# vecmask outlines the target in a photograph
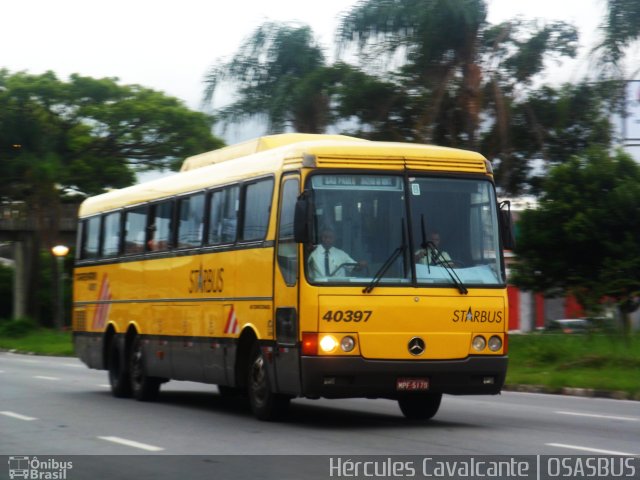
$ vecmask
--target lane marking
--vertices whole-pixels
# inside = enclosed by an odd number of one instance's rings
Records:
[[[34,360],[30,359],[20,358],[16,356],[14,356],[13,359],[19,362],[24,363],[33,364],[37,364],[42,363],[42,362],[38,360]]]
[[[581,446],[564,444],[556,443],[546,443],[545,445],[554,447],[570,449],[595,453],[608,455],[629,456],[637,456],[638,454],[624,452],[599,449]]]
[[[57,381],[61,379],[59,377],[43,376],[34,376],[33,378],[39,379],[53,381]]]
[[[62,366],[72,368],[85,368],[85,366],[81,364],[76,364],[64,363],[60,365]]]
[[[99,436],[97,438],[114,443],[123,445],[144,450],[149,451],[160,451],[164,450],[164,448],[142,443],[135,441],[113,436]]]
[[[575,416],[604,419],[609,420],[618,420],[636,422],[640,421],[640,418],[633,417],[617,416],[584,413],[567,411],[555,411],[556,414]]]
[[[103,388],[111,388],[111,385],[107,384],[99,384],[96,386]]]
[[[25,421],[30,421],[37,420],[37,418],[19,414],[14,412],[8,411],[0,411],[0,414],[9,417]]]

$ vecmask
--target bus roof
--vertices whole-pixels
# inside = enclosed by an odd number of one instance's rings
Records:
[[[320,136],[324,140],[332,140],[341,141],[345,140],[360,141],[367,141],[359,138],[340,135],[326,135],[295,133],[289,133],[287,134],[280,134],[261,137],[211,151],[192,156],[185,159],[180,170],[182,172],[234,159],[283,146],[301,142],[318,140]]]
[[[284,134],[264,137],[188,158],[184,161],[191,164],[174,175],[98,195],[87,199],[81,205],[79,215],[82,217],[184,193],[192,192],[218,185],[222,185],[283,170],[294,170],[302,167],[367,168],[394,170],[423,170],[491,174],[490,165],[482,155],[475,152],[431,145],[369,141],[352,137],[336,135]]]

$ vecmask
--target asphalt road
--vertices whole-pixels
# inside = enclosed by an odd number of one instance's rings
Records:
[[[640,402],[507,392],[497,396],[444,397],[440,412],[428,423],[416,423],[404,419],[395,402],[384,400],[293,400],[289,418],[279,423],[260,422],[252,416],[242,401],[233,402],[219,397],[216,386],[174,381],[164,385],[158,403],[145,403],[111,397],[105,371],[88,370],[78,359],[20,355],[0,352],[0,455],[58,456],[81,455],[146,455],[137,461],[137,470],[157,479],[143,464],[155,455],[189,455],[202,457],[170,457],[152,460],[171,479],[187,468],[190,473],[186,478],[197,478],[196,472],[226,471],[220,478],[251,478],[276,478],[272,474],[285,462],[288,468],[316,469],[321,457],[272,457],[228,457],[235,455],[371,455],[392,456],[415,455],[640,455]],[[91,457],[102,478],[147,478],[143,475],[128,476],[127,457]],[[329,478],[325,469],[316,476],[306,474],[305,478]],[[0,464],[0,479],[6,473]]]

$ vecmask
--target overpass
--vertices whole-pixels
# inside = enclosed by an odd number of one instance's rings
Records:
[[[28,313],[28,305],[33,305],[35,285],[38,267],[38,257],[41,249],[49,250],[53,246],[59,244],[67,245],[73,249],[76,238],[78,203],[50,205],[41,211],[35,211],[22,202],[1,202],[0,207],[0,242],[6,242],[11,244],[11,255],[14,261],[13,304],[13,318],[25,317]],[[55,284],[59,279],[53,278]]]

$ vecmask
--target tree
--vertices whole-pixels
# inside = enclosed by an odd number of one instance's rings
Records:
[[[640,3],[636,0],[607,0],[607,14],[603,23],[602,29],[604,33],[604,39],[600,45],[596,49],[601,55],[600,59],[604,73],[616,78],[623,78],[625,77],[621,63],[625,55],[625,49],[640,37]]]
[[[0,173],[3,195],[13,199],[28,199],[42,185],[76,189],[88,194],[100,193],[109,187],[119,188],[132,184],[135,180],[134,171],[155,169],[178,168],[183,157],[222,146],[222,142],[210,134],[211,119],[198,112],[190,111],[179,100],[137,85],[122,86],[114,79],[94,79],[73,74],[68,82],[61,81],[51,72],[40,75],[21,73],[11,74],[4,69],[0,73],[0,154],[4,160],[0,166]]]
[[[510,121],[506,128],[511,148],[509,154],[514,158],[508,163],[499,162],[494,167],[497,182],[502,186],[505,192],[510,193],[522,191],[524,185],[529,184],[529,188],[532,193],[539,193],[541,183],[547,169],[551,166],[560,164],[590,147],[597,146],[605,148],[611,145],[613,138],[611,116],[609,112],[609,101],[614,85],[608,82],[589,83],[582,82],[577,84],[565,84],[558,88],[544,86],[532,91],[522,100],[512,102],[510,109]],[[490,158],[502,160],[504,153],[499,123],[494,123],[484,136],[481,151]],[[537,174],[530,173],[532,164],[536,166]]]
[[[343,45],[356,44],[365,58],[384,56],[391,61],[404,60],[400,69],[401,85],[412,108],[404,112],[412,114],[414,138],[408,140],[480,150],[489,158],[499,164],[496,180],[503,193],[519,193],[524,189],[530,173],[528,159],[511,137],[513,108],[524,100],[532,89],[533,79],[542,72],[548,59],[575,55],[577,36],[575,28],[563,22],[540,23],[515,19],[495,26],[486,23],[486,3],[482,0],[432,0],[426,1],[366,0],[359,3],[343,20],[340,35]]]
[[[519,232],[516,252],[518,259],[513,280],[518,286],[550,294],[564,292],[573,294],[587,312],[597,312],[601,301],[608,297],[616,302],[625,319],[625,330],[630,331],[630,313],[638,308],[640,299],[640,181],[640,167],[627,155],[620,150],[611,156],[606,149],[596,148],[574,157],[569,161],[550,170],[538,209],[525,211],[519,222]]]
[[[357,4],[343,19],[339,34],[343,46],[355,43],[366,59],[384,56],[390,58],[402,55],[405,59],[401,70],[409,88],[421,90],[426,88],[430,98],[416,119],[414,127],[419,142],[433,141],[436,122],[457,75],[459,100],[463,108],[469,112],[461,129],[467,137],[468,144],[474,145],[479,117],[479,101],[481,74],[478,63],[478,34],[486,18],[486,5],[483,0],[365,0]]]
[[[135,171],[179,167],[183,157],[222,146],[222,142],[211,135],[212,119],[201,113],[190,111],[179,100],[137,85],[119,85],[116,79],[96,79],[74,75],[67,81],[60,81],[52,71],[37,76],[22,72],[12,74],[6,70],[0,70],[0,196],[2,200],[25,202],[36,221],[37,236],[30,262],[34,272],[38,267],[38,246],[49,249],[55,240],[60,203],[66,191],[73,190],[88,194],[102,193],[108,188],[119,188],[135,183]],[[32,312],[37,311],[37,302],[28,302]],[[33,283],[27,290],[32,294],[38,289]],[[31,274],[32,281],[37,281],[36,275]]]
[[[314,40],[310,27],[271,22],[267,22],[257,28],[242,45],[232,59],[227,62],[219,62],[212,66],[205,78],[205,90],[204,101],[209,104],[223,81],[235,81],[238,86],[237,93],[238,99],[218,112],[220,120],[225,123],[234,123],[243,119],[262,116],[266,120],[268,132],[280,132],[289,126],[302,133],[321,133],[328,122],[328,99],[323,90],[323,69],[325,65],[325,59],[321,49]]]
[[[484,0],[362,0],[344,17],[339,34],[343,47],[355,44],[366,59],[386,57],[391,65],[401,61],[402,84],[409,94],[423,103],[414,113],[413,126],[418,141],[477,149],[481,126],[480,117],[484,113],[501,127],[498,131],[502,135],[501,152],[509,160],[510,146],[506,127],[509,121],[509,106],[517,91],[530,84],[534,76],[542,71],[546,59],[555,56],[575,56],[576,29],[563,22],[555,22],[540,26],[535,23],[515,20],[491,27],[486,21],[487,6]]]

